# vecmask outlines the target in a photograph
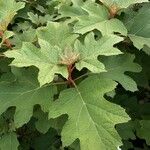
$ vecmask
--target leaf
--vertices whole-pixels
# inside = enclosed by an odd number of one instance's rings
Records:
[[[131,40],[136,48],[140,50],[145,46],[148,46],[150,49],[150,10],[148,6],[148,8],[144,7],[131,19],[126,21],[125,23],[128,29],[128,35]],[[147,53],[148,55],[150,52],[149,50]],[[128,15],[130,15],[129,13]]]
[[[129,34],[129,37],[133,43],[136,48],[140,50],[145,46],[143,45],[148,45],[146,46],[150,47],[150,38],[146,38],[138,36],[132,35]],[[148,52],[147,51],[147,53],[148,53]],[[150,52],[149,51],[149,53],[150,53]]]
[[[113,103],[117,104],[121,106],[126,109],[126,111],[130,116],[132,118],[141,118],[142,116],[142,112],[139,111],[140,106],[141,106],[138,102],[136,96],[132,97],[129,95],[127,95],[123,93],[123,95],[116,94],[114,100],[113,98]]]
[[[15,58],[11,65],[19,67],[36,66],[39,70],[38,80],[39,80],[41,86],[52,81],[54,79],[55,73],[61,74],[65,77],[67,78],[67,70],[65,66],[59,65],[60,63],[60,55],[62,50],[58,47],[56,46],[52,46],[46,41],[39,39],[39,43],[41,48],[37,48],[37,47],[30,43],[24,42],[22,48],[18,50],[8,51],[4,54],[8,57],[11,58]]]
[[[82,150],[80,148],[80,144],[78,139],[68,147],[72,148],[70,149],[73,150]]]
[[[141,128],[137,129],[137,135],[141,138],[145,139],[147,144],[150,145],[150,132],[149,134],[150,126],[150,120],[142,120],[138,123],[140,123]]]
[[[149,62],[150,56],[145,53],[141,51],[136,51],[136,62],[142,67],[142,71],[141,72],[137,74],[136,72],[136,74],[130,73],[130,75],[136,82],[138,86],[143,87],[146,89],[149,89],[150,85],[149,87],[150,72],[150,66],[149,68],[150,64],[150,60]]]
[[[5,57],[6,58],[1,58],[0,61],[0,72],[3,73],[10,72],[10,66],[8,66],[11,62],[11,60]]]
[[[130,121],[127,123],[120,124],[116,126],[116,129],[120,136],[123,140],[129,140],[130,139],[135,140],[136,138],[135,134],[133,133],[135,132],[134,123],[133,121]]]
[[[137,150],[141,149],[148,150],[150,145],[149,129],[150,113],[150,96],[149,92],[150,88],[150,32],[149,12],[150,8],[150,0],[0,0],[0,32],[2,33],[0,39],[0,63],[0,150],[28,150],[32,149],[37,150],[120,150],[134,149]],[[9,50],[9,44],[11,44],[11,50]],[[136,143],[138,139],[138,146]]]
[[[108,7],[116,6],[116,7],[121,9],[122,8],[126,8],[130,6],[132,4],[146,2],[148,2],[148,0],[99,0]]]
[[[145,46],[150,44],[146,44],[144,47],[143,50],[146,54],[150,55],[150,46],[148,47],[149,46]],[[147,41],[146,40],[146,42],[147,42]]]
[[[39,25],[39,16],[36,14],[34,14],[31,12],[28,13],[29,18],[32,22],[33,23]]]
[[[14,120],[13,122],[14,118],[15,109],[12,107],[8,109],[1,115],[0,116],[0,134],[2,139],[2,135],[7,134],[11,131],[11,132],[16,130],[14,124]]]
[[[37,25],[38,26],[42,24],[42,25],[47,23],[47,21],[51,21],[52,20],[52,16],[48,15],[43,16],[39,16],[36,14],[34,14],[31,12],[28,13],[29,18],[32,22],[33,23]]]
[[[16,14],[18,10],[22,9],[25,6],[23,2],[15,2],[15,0],[7,0],[7,2],[2,0],[0,0],[0,30],[4,31],[6,30],[8,25]]]
[[[2,136],[0,140],[0,149],[3,150],[18,150],[19,143],[17,139],[17,135],[13,132],[11,133],[9,133]]]
[[[117,124],[128,121],[129,117],[121,107],[108,101],[104,98],[104,94],[111,91],[115,88],[117,84],[113,81],[109,79],[103,78],[96,76],[92,76],[84,80],[78,87],[74,88],[63,91],[60,95],[58,100],[50,107],[49,112],[49,116],[54,118],[59,116],[63,114],[68,114],[69,118],[65,125],[61,134],[62,136],[63,146],[67,146],[71,144],[78,138],[80,140],[81,150],[91,150],[94,146],[94,150],[101,150],[99,149],[105,150],[109,149],[113,150],[118,148],[117,147],[121,145],[121,140],[114,127],[116,123]]]
[[[24,43],[21,49],[20,50],[6,51],[5,55],[10,58],[15,58],[13,62],[10,64],[19,67],[35,66],[40,69],[39,70],[39,74],[38,79],[40,83],[40,86],[50,82],[54,79],[54,75],[57,73],[60,74],[66,78],[67,78],[68,73],[65,65],[73,64],[74,62],[79,61],[76,65],[76,67],[80,70],[85,67],[95,73],[105,71],[104,67],[105,66],[96,59],[100,55],[106,55],[106,56],[119,54],[121,53],[118,49],[113,47],[113,45],[123,40],[123,38],[114,35],[106,36],[102,37],[99,41],[95,41],[94,36],[92,33],[87,35],[85,39],[85,45],[82,45],[78,40],[74,45],[74,51],[73,49],[69,47],[63,50],[59,48],[56,46],[52,46],[46,41],[39,39],[39,42],[41,49],[40,49],[29,43]]]
[[[39,109],[35,111],[34,110],[34,115],[33,115],[37,120],[35,124],[37,130],[42,133],[45,134],[47,131],[48,133],[48,131],[51,126],[51,122],[52,121],[48,120],[47,112],[46,114],[40,110]]]
[[[70,27],[65,23],[49,22],[48,23],[46,27],[44,27],[38,28],[37,33],[38,38],[42,39],[49,42],[50,44],[50,45],[54,46],[56,45],[63,49],[69,45],[73,44],[75,40],[78,36],[79,35],[73,34],[73,33]]]
[[[103,73],[103,76],[119,82],[126,90],[134,91],[138,90],[137,87],[136,82],[129,76],[124,73],[129,72],[140,72],[142,68],[138,64],[133,62],[136,56],[128,54],[124,54],[124,55],[113,56],[109,57],[100,58],[100,61],[104,64],[107,71],[106,73]]]
[[[123,141],[123,146],[120,147],[120,150],[125,150],[134,149],[134,147],[132,143],[126,140],[127,141]]]
[[[96,29],[102,32],[103,35],[108,35],[113,33],[114,32],[118,32],[125,36],[127,35],[127,31],[125,27],[122,22],[117,19],[109,19],[110,16],[108,11],[104,6],[94,3],[86,3],[82,6],[75,7],[71,6],[65,7],[67,6],[65,6],[60,9],[60,13],[62,14],[62,17],[70,17],[74,20],[78,20],[74,27],[74,32],[77,33],[83,34],[85,33],[93,30]]]
[[[15,49],[20,49],[22,46],[23,42],[33,42],[33,43],[37,40],[36,35],[36,30],[32,28],[28,28],[30,29],[26,30],[21,33],[20,32],[20,31],[16,33],[15,34],[13,39],[11,39],[11,42],[14,46],[15,44]]]
[[[33,113],[33,109],[34,105],[39,104],[44,112],[47,111],[52,99],[53,99],[53,96],[56,92],[56,90],[54,86],[50,85],[51,86],[39,87],[39,86],[38,82],[37,82],[35,73],[30,69],[29,70],[21,72],[19,72],[17,76],[17,80],[12,81],[10,82],[8,77],[8,82],[7,80],[3,81],[0,82],[0,106],[0,114],[1,114],[6,111],[6,109],[13,106],[16,107],[16,110],[14,118],[15,126],[17,127],[21,127],[21,126],[29,121]]]
[[[77,53],[79,53],[79,59],[77,63],[76,64],[77,69],[80,70],[84,68],[84,67],[89,69],[90,71],[95,73],[104,72],[106,71],[104,65],[96,59],[100,55],[110,56],[111,55],[116,55],[121,54],[121,50],[120,52],[117,48],[113,47],[114,44],[118,43],[123,40],[123,38],[113,35],[105,36],[101,37],[97,42],[94,38],[94,34],[93,33],[89,33],[85,38],[84,43],[83,45],[78,39],[75,43],[74,46],[74,51]]]
[[[34,149],[37,150],[43,150],[41,149],[48,150],[53,150],[53,147],[57,144],[58,146],[59,139],[57,137],[57,132],[53,129],[52,128],[45,134],[43,134],[33,139],[32,144],[31,144]]]
[[[38,110],[34,112],[34,117],[39,120],[37,120],[35,125],[37,130],[42,133],[44,134],[51,128],[53,128],[57,130],[58,133],[59,129],[61,131],[64,124],[67,118],[66,116],[62,116],[58,118],[54,119],[48,119],[48,114],[43,112],[44,111]]]

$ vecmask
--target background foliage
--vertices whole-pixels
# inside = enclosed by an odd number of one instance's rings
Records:
[[[104,150],[150,150],[150,88],[149,84],[150,78],[150,6],[149,0],[54,0],[0,0],[0,150]]]

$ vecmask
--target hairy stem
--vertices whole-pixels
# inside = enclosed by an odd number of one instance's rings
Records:
[[[73,79],[72,78],[72,73],[74,69],[74,66],[72,64],[67,66],[68,74],[68,83],[70,86],[75,85],[75,83]]]

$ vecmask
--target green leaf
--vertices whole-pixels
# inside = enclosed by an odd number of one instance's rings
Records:
[[[32,28],[28,28],[30,29],[23,31],[21,34],[20,31],[16,33],[15,34],[13,39],[11,39],[11,42],[14,46],[15,44],[15,49],[20,49],[22,46],[23,42],[33,42],[33,43],[37,40],[36,35],[36,30]]]
[[[35,125],[37,130],[42,133],[45,134],[47,131],[48,133],[48,131],[51,126],[51,122],[52,121],[48,120],[48,116],[47,113],[45,113],[40,110],[36,110],[34,113],[34,115],[33,115],[37,120]]]
[[[38,15],[31,12],[28,13],[29,18],[33,23],[38,25],[39,23],[39,16]]]
[[[71,150],[82,150],[80,149],[80,144],[78,138],[75,142],[72,143],[72,144],[69,146],[71,148]],[[70,149],[69,149],[70,150]]]
[[[38,28],[37,33],[38,38],[42,39],[49,42],[50,44],[50,45],[54,46],[56,45],[63,49],[67,46],[73,44],[75,40],[78,36],[79,35],[73,34],[73,33],[70,27],[65,23],[49,22],[48,23],[46,27],[44,27]]]
[[[46,150],[56,150],[52,148],[57,144],[57,147],[59,143],[59,139],[57,137],[57,132],[53,129],[52,128],[45,134],[43,134],[33,139],[32,144],[31,144],[34,149],[37,150],[43,150],[41,149]]]
[[[117,48],[113,47],[114,44],[118,43],[123,40],[123,38],[113,35],[105,36],[101,37],[97,42],[94,38],[94,34],[93,33],[89,33],[85,38],[84,43],[83,45],[78,39],[75,43],[74,46],[74,51],[77,53],[79,53],[79,59],[77,63],[76,64],[77,69],[80,70],[84,68],[84,67],[89,69],[90,71],[95,73],[104,72],[106,71],[104,65],[96,59],[100,55],[110,56],[111,55],[116,55],[121,54],[121,50],[120,52]]]
[[[131,95],[125,95],[123,92],[123,95],[116,94],[115,99],[114,97],[113,102],[123,107],[124,108],[125,108],[127,113],[130,114],[131,119],[132,118],[140,118],[142,117],[142,113],[143,112],[139,111],[140,105],[137,101],[137,99],[134,95],[134,97],[129,96]]]
[[[134,35],[129,34],[129,37],[133,43],[135,47],[139,49],[140,50],[145,46],[143,45],[148,45],[146,46],[150,47],[150,38],[146,38]],[[148,52],[147,51],[147,53],[148,53]],[[149,51],[149,53],[150,53],[150,52]]]
[[[39,70],[38,80],[39,80],[41,86],[54,80],[55,73],[61,74],[65,77],[67,78],[67,70],[65,66],[59,65],[60,63],[60,55],[62,51],[59,47],[55,46],[52,46],[46,41],[39,39],[39,43],[41,48],[37,48],[37,47],[30,43],[24,42],[22,48],[17,50],[9,51],[6,52],[5,55],[10,58],[15,58],[11,65],[19,67],[36,66]]]
[[[59,99],[50,107],[49,114],[50,117],[57,117],[63,114],[68,114],[69,118],[64,127],[62,132],[62,136],[63,146],[67,146],[71,144],[78,138],[80,140],[81,150],[90,150],[94,148],[94,150],[101,150],[99,149],[105,150],[109,149],[113,150],[118,148],[117,147],[121,145],[121,140],[115,129],[115,124],[117,124],[128,121],[129,117],[121,107],[108,101],[104,98],[104,94],[111,91],[115,88],[117,84],[113,81],[109,79],[103,78],[96,76],[92,76],[83,81],[80,85],[74,88],[63,91],[60,95]]]
[[[130,139],[135,140],[136,138],[135,134],[133,133],[135,132],[134,123],[133,121],[129,121],[128,123],[123,123],[116,126],[116,129],[120,136],[123,140],[129,140]]]
[[[149,127],[150,125],[150,96],[149,92],[150,88],[150,20],[150,0],[0,0],[0,30],[1,34],[0,41],[0,78],[0,150],[28,150],[32,149],[37,150],[124,150],[130,149],[141,150],[148,150],[150,145]],[[138,140],[141,143],[139,147],[134,143]],[[10,43],[12,48],[9,48]]]
[[[122,8],[126,8],[132,4],[146,2],[148,2],[148,0],[99,0],[108,7],[115,6],[120,9]]]
[[[143,49],[143,50],[146,54],[150,55],[150,45],[149,47],[145,45]],[[148,43],[147,45],[149,45]],[[147,42],[147,41],[146,40],[146,42]]]
[[[14,121],[13,122],[14,118],[15,108],[12,107],[8,109],[1,115],[0,116],[0,134],[1,136],[8,133],[8,132],[12,132],[16,130],[15,128]]]
[[[143,7],[133,18],[126,21],[125,23],[128,29],[128,35],[131,40],[136,48],[140,50],[145,46],[148,46],[150,49],[150,11],[149,7],[147,8],[148,7]],[[150,52],[149,50],[147,53],[148,55]],[[127,16],[129,15],[131,14],[127,14]]]
[[[126,140],[124,141],[123,142],[123,146],[120,147],[120,150],[125,150],[134,149],[134,147],[132,143],[133,142],[130,142]]]
[[[150,66],[149,68],[150,64],[150,63],[149,59],[150,61],[150,56],[146,54],[141,51],[136,51],[136,62],[142,67],[142,71],[139,73],[134,73],[136,74],[130,73],[130,75],[136,82],[138,86],[143,87],[146,89],[149,89],[150,85],[149,87],[150,72]]]
[[[0,140],[0,150],[18,150],[19,143],[17,139],[17,135],[13,132],[11,133],[9,133],[2,136]]]
[[[36,14],[34,14],[31,12],[28,13],[29,18],[32,22],[33,23],[37,25],[37,26],[42,25],[47,23],[47,21],[51,21],[52,20],[52,16],[48,15],[43,16],[39,16]]]
[[[10,72],[10,68],[11,70],[10,66],[8,66],[11,62],[11,60],[5,57],[6,58],[1,58],[0,61],[0,72],[3,73]]]
[[[8,82],[7,80],[3,81],[0,82],[0,106],[0,114],[1,114],[6,111],[6,109],[13,106],[16,107],[16,110],[14,118],[15,125],[16,127],[20,127],[21,126],[29,121],[33,113],[33,109],[34,105],[39,104],[44,112],[47,111],[52,99],[53,99],[53,96],[56,92],[56,90],[54,86],[50,85],[51,86],[39,87],[39,86],[38,82],[37,82],[35,73],[30,69],[29,70],[17,73],[18,75],[17,79],[10,82],[8,77]]]
[[[46,41],[39,39],[39,42],[41,49],[40,49],[29,43],[24,43],[21,49],[20,50],[6,51],[5,55],[10,58],[15,58],[15,60],[10,64],[19,67],[35,66],[40,69],[39,70],[39,74],[38,79],[40,83],[41,86],[52,81],[54,79],[54,75],[57,73],[63,75],[66,79],[68,74],[66,67],[64,65],[68,65],[69,64],[78,61],[76,65],[77,69],[81,70],[81,69],[85,67],[89,69],[91,71],[95,73],[101,72],[105,71],[104,66],[104,65],[97,60],[98,55],[103,55],[107,56],[112,55],[116,55],[121,53],[117,48],[113,47],[113,45],[123,40],[123,38],[113,35],[105,36],[101,38],[101,39],[97,41],[94,39],[94,35],[91,33],[86,36],[84,45],[82,44],[77,40],[74,45],[74,50],[71,49],[73,48],[67,47],[63,50],[62,50],[56,46],[52,46]],[[63,65],[59,65],[61,64],[65,64]]]
[[[140,138],[145,139],[147,144],[150,145],[150,132],[149,134],[150,126],[150,120],[142,120],[138,123],[140,123],[141,128],[137,129],[137,134]]]
[[[18,10],[22,9],[25,6],[23,2],[15,2],[15,0],[7,0],[7,2],[2,0],[0,2],[0,30],[4,31],[6,30],[8,25],[16,14]]]
[[[103,76],[119,82],[126,90],[134,91],[138,90],[137,87],[136,82],[129,76],[124,73],[129,72],[140,72],[142,68],[138,64],[133,62],[136,56],[128,54],[124,54],[124,55],[113,56],[109,57],[100,58],[100,61],[105,65],[107,72],[102,74],[104,75]]]
[[[65,7],[67,6],[65,6],[60,9],[60,13],[62,14],[62,17],[70,17],[74,20],[78,20],[74,27],[74,32],[77,33],[83,34],[85,33],[93,30],[96,29],[102,32],[103,35],[108,35],[114,32],[118,32],[122,34],[123,35],[127,35],[127,31],[125,27],[122,22],[117,19],[109,19],[109,13],[107,9],[103,6],[95,3],[86,3],[82,6],[75,7],[71,6]]]
[[[38,110],[34,112],[34,117],[39,120],[37,120],[35,125],[37,130],[42,133],[45,134],[47,132],[48,132],[49,129],[52,128],[56,129],[57,131],[61,131],[64,124],[67,118],[66,116],[62,116],[58,118],[54,119],[48,119],[48,114],[43,112],[44,111]]]

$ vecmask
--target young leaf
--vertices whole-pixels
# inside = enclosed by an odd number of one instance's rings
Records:
[[[22,2],[15,2],[15,0],[11,0],[3,1],[5,0],[0,0],[0,30],[4,31],[6,30],[8,25],[16,14],[18,10],[22,9],[23,7],[24,9],[25,4]]]
[[[22,48],[17,50],[9,51],[6,52],[5,55],[10,58],[15,58],[11,65],[19,67],[36,66],[39,70],[38,80],[39,80],[41,86],[52,81],[54,79],[55,73],[57,73],[61,74],[65,77],[67,78],[67,70],[65,66],[59,65],[60,63],[60,55],[62,51],[59,47],[55,46],[52,46],[46,41],[39,39],[39,43],[41,48],[37,48],[37,47],[30,43],[24,42]]]
[[[117,84],[113,81],[109,79],[103,78],[96,76],[92,76],[83,81],[79,86],[74,88],[63,91],[60,95],[59,99],[50,107],[49,114],[50,117],[57,117],[63,114],[68,114],[69,117],[68,120],[64,126],[62,133],[62,137],[63,145],[67,146],[71,144],[78,138],[80,141],[81,149],[84,150],[90,149],[98,150],[102,149],[103,150],[111,149],[112,150],[117,149],[117,147],[121,145],[121,140],[115,129],[115,124],[117,124],[128,121],[129,117],[121,107],[108,101],[104,98],[104,94],[111,91],[115,88]]]
[[[110,56],[111,55],[116,55],[121,54],[121,50],[120,52],[117,48],[113,47],[114,44],[118,43],[123,40],[123,38],[113,35],[105,36],[101,37],[97,42],[94,38],[94,34],[93,33],[89,33],[85,38],[84,42],[84,46],[78,39],[75,43],[74,46],[74,51],[77,53],[79,53],[79,59],[77,63],[76,64],[77,69],[80,70],[84,68],[84,67],[89,69],[91,71],[95,73],[102,72],[106,71],[104,65],[96,59],[100,55]]]
[[[33,113],[33,109],[34,105],[39,104],[41,107],[43,111],[47,111],[54,94],[56,93],[56,90],[54,86],[51,86],[39,87],[39,85],[36,79],[36,75],[34,74],[32,70],[28,70],[26,73],[25,71],[20,74],[16,81],[11,81],[10,83],[9,79],[4,81],[1,81],[0,84],[0,109],[0,114],[2,114],[8,108],[13,106],[16,107],[16,110],[14,118],[15,125],[16,127],[20,127],[21,126],[29,121]]]
[[[133,62],[136,56],[128,54],[125,54],[123,55],[114,56],[102,58],[99,60],[105,65],[107,72],[102,74],[104,75],[103,76],[119,82],[126,90],[134,91],[138,90],[137,87],[136,82],[129,76],[124,73],[127,72],[139,72],[143,69],[138,64]]]

